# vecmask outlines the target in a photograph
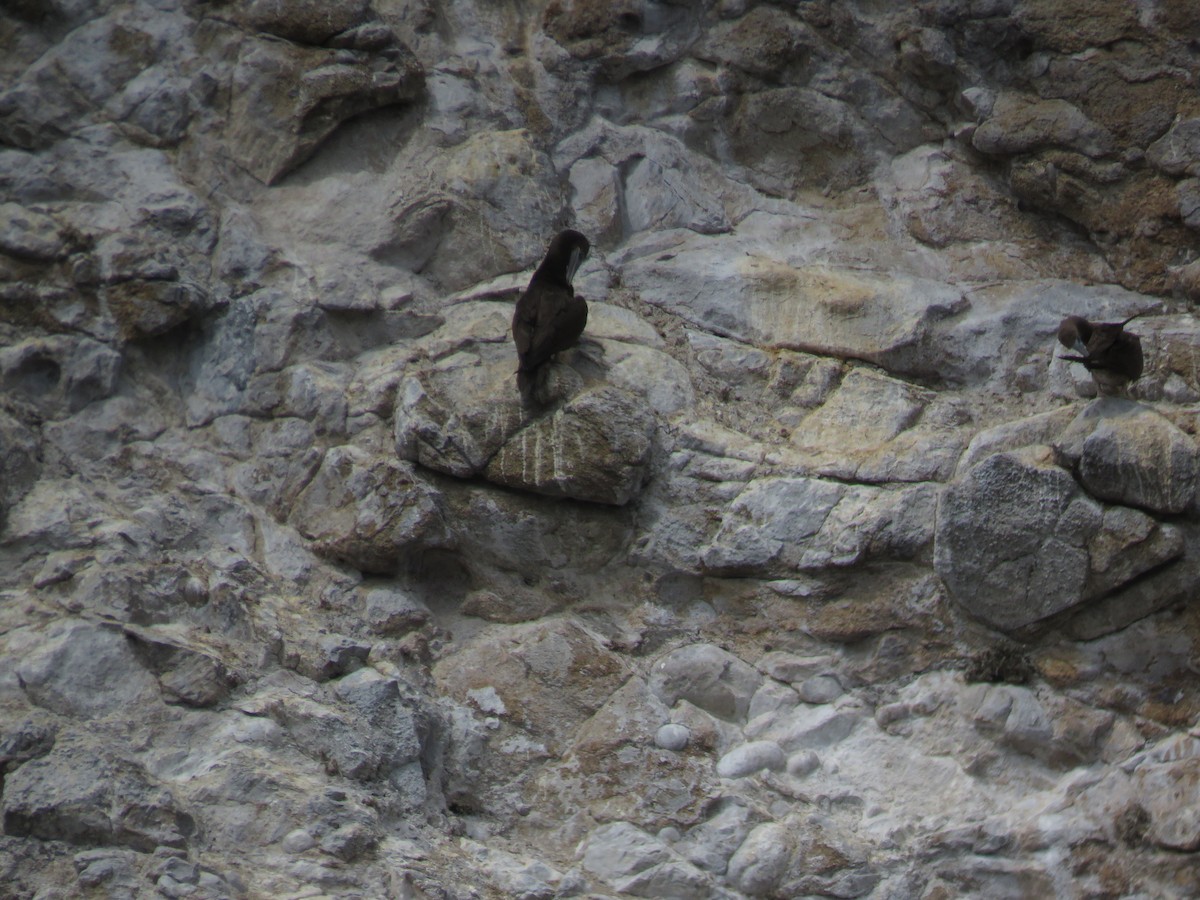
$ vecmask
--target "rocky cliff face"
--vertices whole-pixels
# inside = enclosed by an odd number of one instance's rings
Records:
[[[397,0],[9,0],[0,9],[0,880],[19,897],[1030,897],[1196,896],[1200,891],[1200,445],[1200,332],[1191,305],[1200,298],[1200,25],[1188,1],[934,0],[920,3]],[[552,367],[545,408],[521,407],[508,328],[513,302],[556,230],[578,227],[595,245],[575,284],[592,309],[584,343]],[[1148,369],[1129,397],[1099,397],[1085,374],[1058,360],[1052,332],[1062,314],[1137,319]]]

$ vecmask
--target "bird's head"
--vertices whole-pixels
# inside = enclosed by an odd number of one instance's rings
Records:
[[[589,254],[590,244],[587,238],[580,232],[568,229],[557,234],[551,243],[541,268],[546,271],[561,278],[570,286],[577,271]]]
[[[1086,347],[1092,333],[1092,325],[1087,319],[1076,315],[1069,315],[1062,320],[1057,331],[1057,339],[1063,346],[1076,351],[1086,353]]]

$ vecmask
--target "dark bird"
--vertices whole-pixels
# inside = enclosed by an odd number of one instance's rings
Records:
[[[588,314],[586,301],[575,295],[571,282],[576,272],[589,253],[590,245],[586,237],[575,230],[563,230],[552,240],[544,259],[532,277],[528,286],[517,302],[512,322],[512,331],[519,357],[518,384],[522,397],[530,397],[538,372],[554,355],[575,345],[585,328]]]
[[[1144,363],[1140,337],[1124,330],[1126,325],[1142,313],[1138,313],[1119,323],[1092,323],[1080,316],[1067,316],[1060,324],[1057,335],[1059,343],[1080,355],[1059,357],[1065,360],[1081,363],[1087,368],[1101,393],[1114,393],[1141,377]]]

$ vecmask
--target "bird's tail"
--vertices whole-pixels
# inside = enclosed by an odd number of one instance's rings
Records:
[[[533,402],[533,394],[536,383],[537,370],[529,370],[519,369],[517,372],[517,384],[519,392],[523,402],[527,404]]]

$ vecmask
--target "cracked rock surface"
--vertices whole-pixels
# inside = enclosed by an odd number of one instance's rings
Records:
[[[0,678],[0,883],[11,897],[711,898],[1180,897],[1200,895],[1200,333],[1193,305],[1200,300],[1200,26],[1189,2],[1017,0],[924,3],[395,0],[11,0],[0,8]],[[584,339],[548,366],[537,403],[521,404],[509,331],[513,305],[556,230],[579,228],[594,246],[574,285],[590,306]],[[1125,397],[1099,396],[1087,372],[1062,360],[1053,333],[1063,314],[1133,323],[1147,370]]]

